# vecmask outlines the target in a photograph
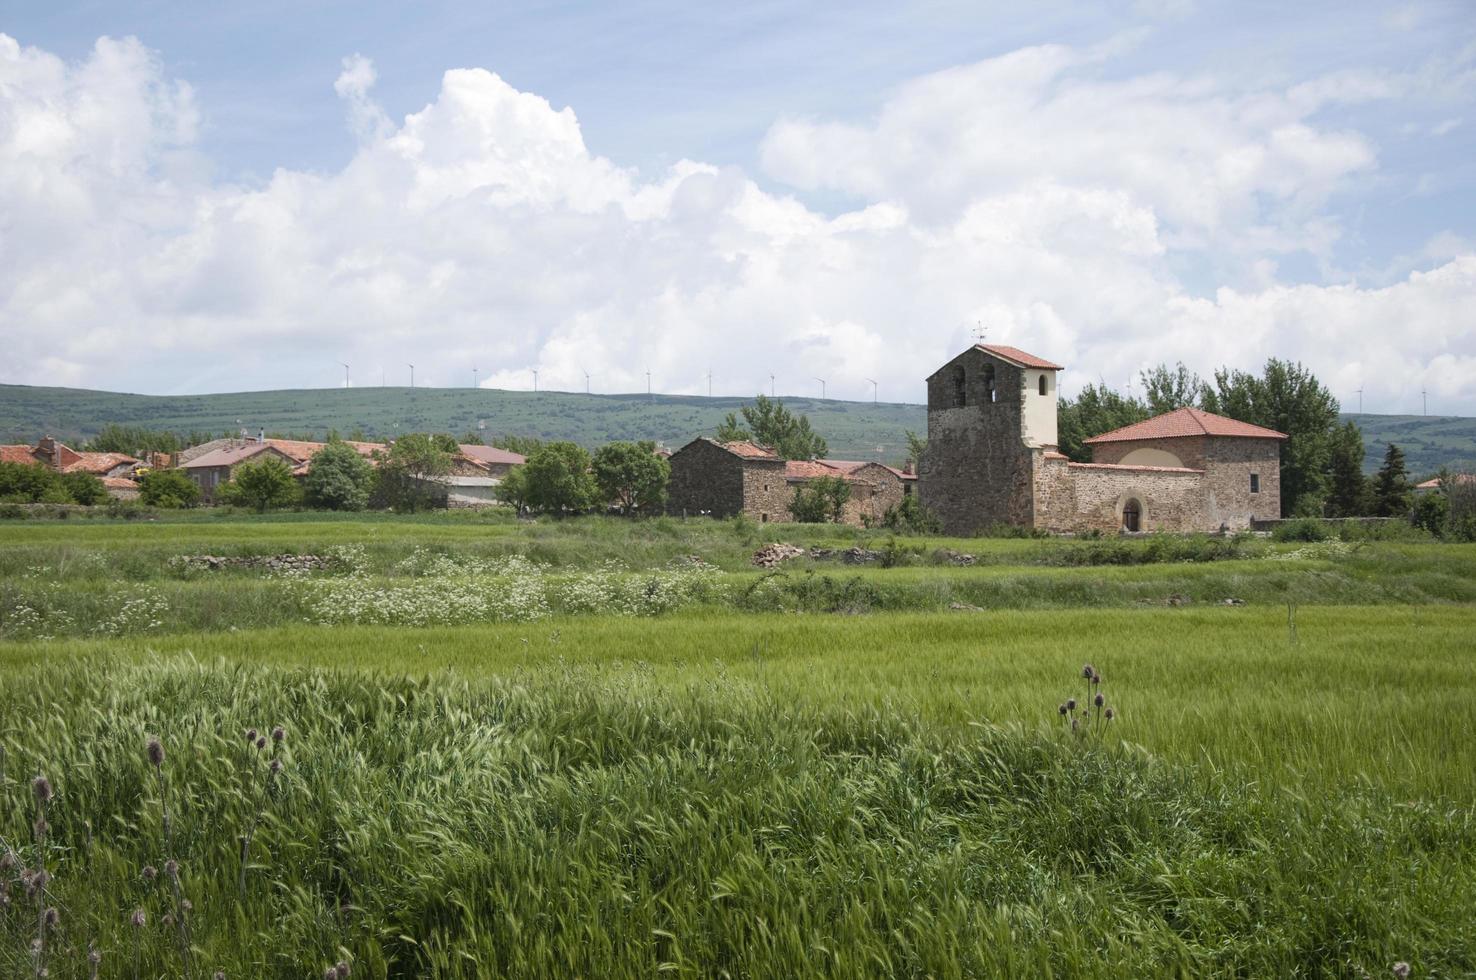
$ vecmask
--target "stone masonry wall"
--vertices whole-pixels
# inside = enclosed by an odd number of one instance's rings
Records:
[[[947,534],[970,534],[999,522],[1027,526],[1034,524],[1032,451],[1023,444],[1021,415],[1023,374],[1020,369],[973,347],[958,356],[928,379],[928,446],[919,462],[918,487],[921,502],[938,515]],[[957,405],[959,371],[963,380],[964,406]],[[992,368],[994,398],[990,399],[986,373]]]
[[[667,512],[671,514],[696,516],[705,512],[717,517],[730,517],[744,508],[744,478],[742,461],[723,448],[705,440],[696,440],[670,456],[670,478],[668,489]]]
[[[1207,506],[1208,516],[1216,529],[1222,523],[1232,530],[1248,529],[1253,521],[1276,519],[1280,517],[1279,440],[1217,437],[1209,440],[1208,460],[1206,464]],[[1259,476],[1260,493],[1250,493],[1250,476],[1253,472]]]
[[[792,521],[790,507],[794,494],[794,484],[787,481],[785,474],[785,463],[780,460],[747,459],[742,461],[743,481],[743,510],[748,517],[761,523]]]
[[[1123,508],[1129,500],[1138,500],[1141,514],[1140,530],[1178,532],[1213,530],[1218,524],[1211,525],[1205,510],[1205,474],[1196,471],[1148,468],[1118,468],[1043,458],[1037,457],[1035,478],[1036,526],[1055,532],[1078,532],[1092,530],[1115,534],[1123,528]]]
[[[851,485],[851,497],[844,510],[842,517],[844,523],[860,526],[869,523],[874,526],[879,525],[887,511],[900,506],[904,495],[904,481],[884,466],[869,464],[852,471],[849,477]]]

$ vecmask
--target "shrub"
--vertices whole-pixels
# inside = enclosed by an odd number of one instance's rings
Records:
[[[195,507],[200,502],[201,494],[199,486],[179,469],[164,469],[151,471],[140,478],[140,500],[151,506],[172,509]]]
[[[840,520],[845,504],[850,500],[851,486],[844,478],[826,476],[812,479],[797,486],[790,508],[794,521],[801,523],[832,523]]]
[[[1310,518],[1300,518],[1279,523],[1272,531],[1272,539],[1279,542],[1318,542],[1325,541],[1335,536],[1331,526],[1322,521]]]
[[[300,493],[288,464],[278,457],[269,455],[257,460],[241,464],[235,469],[232,480],[217,491],[216,502],[249,507],[262,514],[269,509],[292,505],[300,499]]]
[[[930,509],[922,505],[916,494],[906,494],[898,506],[888,509],[882,520],[883,525],[890,529],[922,534],[936,534],[941,532],[941,522]]]
[[[534,451],[523,466],[523,478],[526,482],[526,505],[532,509],[555,514],[575,513],[588,509],[597,497],[597,488],[590,470],[592,463],[589,453],[574,443],[564,441],[547,444]]]
[[[444,504],[446,496],[444,488],[435,483],[435,478],[449,474],[453,457],[434,437],[421,433],[412,433],[397,439],[380,458],[372,498],[378,505],[409,512]]]
[[[310,507],[329,510],[350,511],[362,510],[367,506],[374,484],[374,471],[369,462],[351,447],[339,440],[332,440],[313,456],[303,486],[305,503]]]
[[[61,477],[62,485],[72,501],[78,504],[92,506],[106,502],[110,498],[101,479],[89,473],[75,472],[66,474]]]
[[[623,514],[658,511],[665,501],[670,472],[667,460],[655,454],[655,444],[648,442],[615,442],[602,447],[592,457],[593,474],[601,499],[618,507]]]
[[[0,500],[17,503],[60,502],[70,501],[70,497],[62,487],[56,474],[43,466],[23,463],[0,462]]]

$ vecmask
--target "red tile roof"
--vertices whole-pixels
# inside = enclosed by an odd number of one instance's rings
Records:
[[[866,466],[877,466],[888,471],[898,478],[905,480],[916,480],[916,475],[879,462],[827,459],[817,461],[839,470],[848,475]]]
[[[136,465],[142,461],[125,454],[117,453],[74,452],[75,459],[65,464],[62,469],[63,473],[84,472],[96,474],[103,474],[119,466],[126,465]]]
[[[1049,370],[1065,370],[1062,366],[1035,356],[1012,346],[1000,345],[976,344],[975,348],[983,351],[1022,367]]]
[[[798,480],[811,479],[819,477],[842,477],[846,476],[846,471],[829,465],[822,461],[786,460],[785,469],[785,478],[791,480]]]
[[[105,487],[110,490],[139,490],[139,484],[133,480],[119,477],[104,477],[101,481]]]
[[[482,463],[496,465],[520,465],[526,462],[526,458],[520,454],[491,446],[473,445],[469,444],[459,446],[462,454]]]
[[[181,464],[179,468],[204,468],[224,466],[229,467],[263,453],[273,452],[277,455],[286,457],[292,462],[298,462],[283,450],[271,445],[270,440],[266,446],[254,442],[243,445],[219,448],[187,462]]]
[[[736,441],[732,442],[717,442],[716,444],[737,456],[749,459],[763,459],[776,460],[780,458],[769,449],[747,441]]]
[[[1165,414],[1084,440],[1085,444],[1209,436],[1272,439],[1288,439],[1284,433],[1191,408],[1182,408]]]
[[[1476,474],[1466,473],[1451,474],[1453,482],[1460,485],[1476,484]],[[1441,479],[1436,477],[1415,485],[1414,490],[1437,490],[1441,488]]]
[[[16,463],[30,465],[42,465],[41,461],[34,456],[32,447],[28,445],[0,445],[0,462]]]

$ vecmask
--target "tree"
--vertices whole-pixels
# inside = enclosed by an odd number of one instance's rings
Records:
[[[477,430],[467,430],[460,438],[460,443],[464,445],[484,445],[484,440],[481,435]]]
[[[1328,468],[1328,494],[1326,504],[1327,516],[1343,518],[1367,515],[1371,509],[1368,482],[1363,472],[1365,452],[1361,430],[1350,420],[1334,430],[1331,440]]]
[[[907,458],[915,473],[927,446],[927,438],[908,430],[905,433],[908,450]]]
[[[432,506],[444,499],[444,490],[435,483],[436,478],[446,475],[451,471],[452,457],[432,436],[421,433],[411,433],[399,438],[384,452],[376,451],[379,464],[373,497],[379,504],[400,511],[413,511]]]
[[[453,457],[460,452],[460,447],[456,440],[448,433],[437,433],[430,436],[436,446],[444,452]]]
[[[1411,508],[1411,489],[1407,477],[1403,452],[1396,444],[1390,443],[1386,451],[1384,462],[1373,481],[1373,495],[1375,514],[1382,517],[1406,517]]]
[[[648,513],[659,509],[665,500],[670,468],[668,461],[655,453],[655,444],[651,442],[614,442],[603,447],[593,455],[593,476],[602,500],[614,503],[624,515],[639,511]]]
[[[1443,470],[1441,474],[1441,491],[1447,499],[1447,510],[1446,537],[1453,541],[1476,542],[1476,476],[1469,474],[1454,474]]]
[[[0,462],[0,501],[23,503],[48,502],[68,502],[70,498],[55,473],[43,466],[16,462]]]
[[[93,506],[105,502],[109,496],[102,480],[93,474],[82,472],[74,472],[61,475],[61,484],[70,498],[77,504]]]
[[[1097,385],[1088,384],[1074,400],[1064,398],[1058,402],[1058,449],[1076,462],[1090,462],[1091,452],[1084,440],[1149,418],[1148,408],[1139,400],[1122,395],[1103,384]]]
[[[1217,370],[1213,385],[1205,385],[1202,400],[1204,410],[1285,433],[1289,438],[1282,442],[1279,456],[1282,515],[1321,516],[1326,493],[1332,434],[1338,420],[1338,402],[1305,367],[1273,358],[1268,360],[1260,377],[1241,371]]]
[[[588,509],[598,496],[594,479],[590,472],[591,460],[586,450],[571,442],[561,441],[546,444],[533,452],[521,468],[526,485],[525,504],[533,509],[556,514],[575,513]]]
[[[798,485],[790,508],[794,521],[802,523],[823,523],[839,521],[845,505],[850,500],[851,490],[849,482],[840,477],[825,476],[813,478]]]
[[[1442,537],[1447,533],[1449,518],[1449,502],[1445,492],[1438,492],[1423,493],[1414,498],[1410,516],[1411,524],[1428,532],[1433,536]]]
[[[904,496],[898,506],[888,509],[883,517],[883,525],[889,529],[906,531],[923,534],[936,534],[941,532],[941,522],[936,515],[922,504],[915,492]]]
[[[1152,415],[1164,414],[1185,407],[1199,407],[1205,385],[1198,375],[1188,370],[1180,361],[1172,370],[1163,364],[1140,373],[1148,409]]]
[[[365,509],[374,485],[374,472],[370,462],[343,441],[331,441],[311,457],[308,473],[304,479],[304,498],[309,507],[330,510],[355,511]]]
[[[520,514],[528,507],[528,487],[524,466],[514,466],[503,476],[493,492],[498,500],[514,508]]]
[[[185,448],[186,442],[174,432],[150,430],[139,426],[107,424],[85,445],[85,451],[118,453],[135,456],[155,452],[173,453]],[[209,441],[208,436],[198,441]]]
[[[828,451],[827,442],[812,430],[807,416],[794,414],[784,407],[782,401],[758,394],[753,405],[742,405],[741,410],[745,425],[740,425],[734,413],[729,413],[717,431],[716,437],[720,442],[749,441],[768,447],[781,457],[792,460],[805,460],[824,457]]]
[[[544,443],[538,438],[507,434],[493,438],[492,446],[527,457],[531,456]]]
[[[145,474],[139,479],[140,497],[145,504],[165,508],[189,508],[197,505],[201,498],[200,487],[191,479],[178,469],[158,469]]]
[[[216,494],[219,501],[250,507],[261,513],[275,507],[289,506],[299,500],[299,490],[292,474],[292,467],[275,455],[264,454],[261,458],[240,464],[235,468],[232,480]]]

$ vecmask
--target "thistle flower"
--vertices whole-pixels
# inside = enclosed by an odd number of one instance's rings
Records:
[[[164,749],[160,741],[156,738],[150,738],[147,743],[147,756],[149,763],[157,769],[161,767],[165,756]]]
[[[178,862],[172,858],[166,861],[164,871],[171,881],[178,881],[179,868]]]
[[[279,774],[282,768],[282,763],[280,759],[273,759],[271,762],[269,767],[272,774]]]
[[[1063,717],[1068,714],[1068,709],[1067,704],[1063,703],[1058,706],[1058,713]]]
[[[1100,692],[1095,695],[1094,701],[1095,707],[1102,708],[1105,702],[1105,696]]]
[[[336,980],[337,975],[336,966],[331,965],[324,969],[324,980]]]
[[[1082,671],[1082,677],[1089,680],[1095,675],[1095,671],[1092,665],[1088,663],[1083,666]]]
[[[226,975],[224,971],[217,971],[212,975],[212,980],[226,980]]]
[[[42,837],[49,831],[49,825],[44,816],[38,816],[33,825],[33,829],[34,835],[38,838]]]
[[[340,960],[335,967],[336,980],[346,980],[351,974],[351,967],[347,961]]]
[[[130,921],[131,925],[135,928],[140,928],[144,927],[147,921],[145,911],[141,908],[136,908],[132,914]]]
[[[48,907],[45,912],[45,920],[47,928],[53,928],[57,926],[59,922],[59,911],[54,907]]]
[[[166,928],[173,928],[175,921],[174,916],[170,913],[165,913],[160,920],[162,925]]]
[[[1069,698],[1066,703],[1066,707],[1068,711],[1075,711],[1077,703],[1074,698]]]
[[[285,739],[285,729],[281,726],[275,726],[271,731],[271,735],[272,741],[279,743]]]
[[[43,893],[50,880],[49,874],[43,869],[38,869],[28,876],[24,881],[28,899],[34,899],[38,893]]]
[[[1101,681],[1101,677],[1100,673],[1093,672],[1092,681],[1093,685],[1100,685]]]
[[[1077,731],[1079,726],[1079,719],[1073,717],[1071,721],[1071,728],[1073,732]]]
[[[147,882],[151,882],[157,877],[157,869],[151,865],[147,865],[141,870],[142,878]]]
[[[4,854],[0,854],[0,872],[7,871],[14,866],[16,859],[13,852],[7,850]]]
[[[1399,961],[1394,964],[1392,970],[1394,976],[1400,980],[1403,980],[1409,976],[1411,968],[1407,962]]]
[[[38,803],[44,806],[52,799],[53,793],[52,785],[44,775],[39,775],[32,781],[32,786],[34,794]]]
[[[245,737],[248,744],[255,742],[258,736],[257,730],[253,728],[246,730]]]
[[[256,741],[255,745],[258,750],[264,749],[266,745],[266,738],[263,736],[259,736]]]
[[[101,962],[102,954],[94,948],[89,950],[88,957],[88,962],[95,967]]]
[[[193,903],[187,898],[181,900],[180,907],[182,911],[187,914],[193,910]]]
[[[1104,716],[1109,721],[1115,717],[1115,713],[1113,708],[1109,706],[1105,709]]]

